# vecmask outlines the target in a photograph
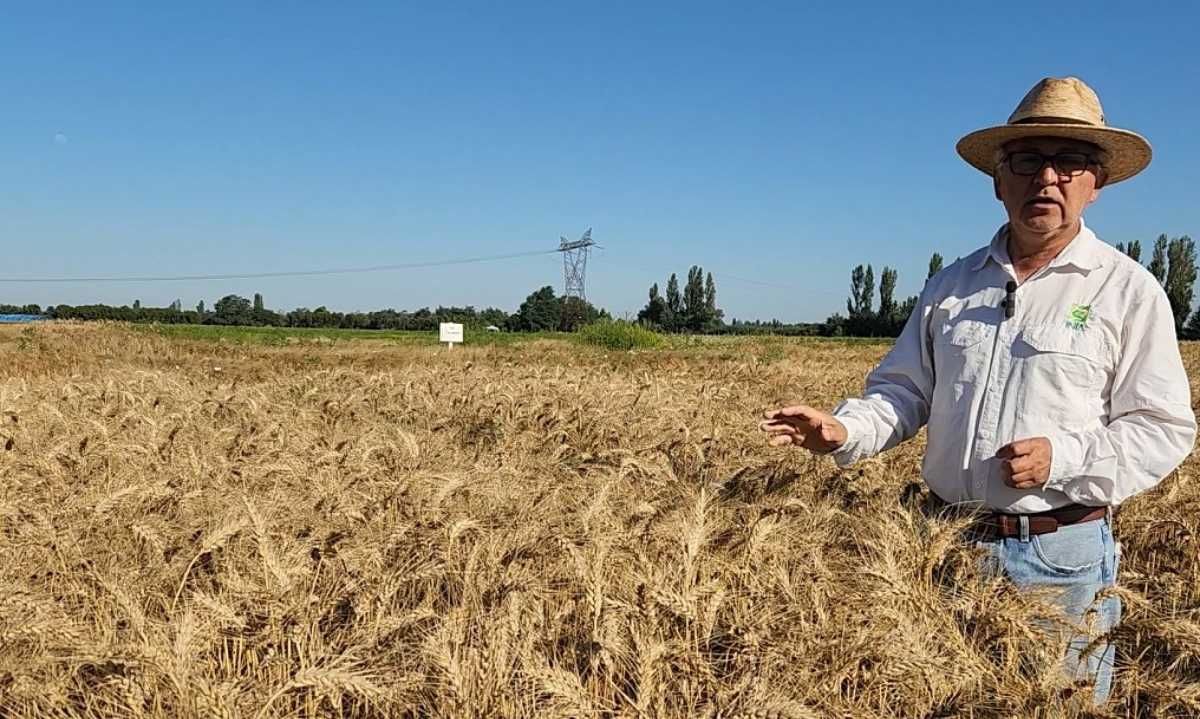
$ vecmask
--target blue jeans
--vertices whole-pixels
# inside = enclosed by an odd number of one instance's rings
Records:
[[[1121,604],[1118,597],[1111,596],[1096,600],[1096,594],[1103,589],[1115,585],[1120,555],[1119,543],[1114,540],[1109,520],[1105,519],[1060,527],[1056,532],[1028,537],[977,541],[976,546],[986,551],[992,570],[997,568],[1017,586],[1051,590],[1048,598],[1060,607],[1077,628],[1070,636],[1064,659],[1064,671],[1074,680],[1095,681],[1094,700],[1096,705],[1104,705],[1110,693],[1114,668],[1115,646],[1110,642],[1100,643],[1083,657],[1083,651],[1095,637],[1110,630],[1120,622]]]

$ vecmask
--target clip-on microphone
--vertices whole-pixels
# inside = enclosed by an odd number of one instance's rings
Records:
[[[1004,318],[1008,319],[1013,317],[1015,310],[1015,292],[1017,288],[1017,283],[1013,280],[1009,280],[1005,285],[1006,295],[1003,303],[1004,311]]]

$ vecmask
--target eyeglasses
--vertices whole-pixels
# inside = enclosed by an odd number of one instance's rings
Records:
[[[1020,176],[1032,176],[1038,174],[1048,161],[1060,177],[1075,177],[1086,171],[1089,165],[1096,164],[1093,158],[1084,153],[1069,152],[1048,156],[1037,152],[1027,151],[1016,151],[1008,154],[1005,159],[1013,173]]]

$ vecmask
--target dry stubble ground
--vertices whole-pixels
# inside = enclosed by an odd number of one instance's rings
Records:
[[[0,332],[0,710],[3,716],[281,717],[285,716],[578,717],[896,717],[1072,715],[1051,652],[1030,620],[1045,613],[1036,600],[978,575],[950,520],[927,517],[919,505],[920,439],[851,471],[838,472],[829,461],[765,447],[754,425],[763,409],[797,397],[825,406],[856,390],[885,346],[739,340],[668,352],[604,353],[555,342],[444,350],[369,342],[255,347],[177,340],[119,327],[62,325]],[[1158,490],[1133,502],[1119,518],[1126,620],[1119,632],[1121,672],[1112,711],[1118,715],[1200,715],[1200,496],[1191,459]],[[1185,357],[1195,378],[1200,348],[1188,345]]]

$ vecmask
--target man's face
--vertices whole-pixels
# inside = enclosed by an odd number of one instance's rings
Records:
[[[1060,138],[1040,137],[1016,140],[1006,144],[1004,150],[1007,158],[997,169],[994,180],[996,196],[1004,204],[1011,224],[1035,234],[1045,234],[1073,227],[1086,207],[1097,199],[1104,172],[1094,163],[1098,153],[1097,147],[1085,142]],[[1068,172],[1061,172],[1049,161],[1030,175],[1025,174],[1039,161],[1031,155],[1018,153],[1037,153],[1044,156],[1060,155]],[[1085,169],[1077,174],[1069,173],[1079,154],[1089,158]]]

